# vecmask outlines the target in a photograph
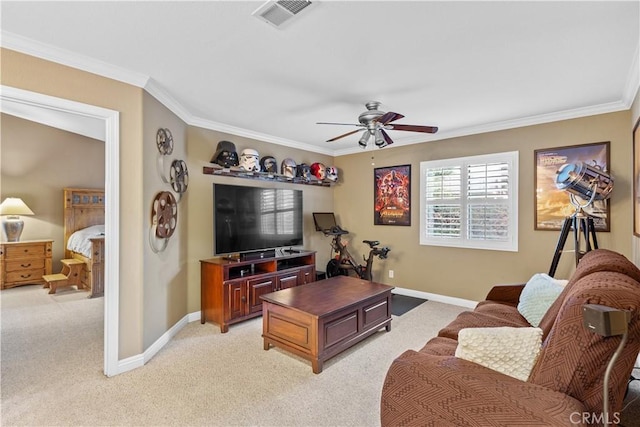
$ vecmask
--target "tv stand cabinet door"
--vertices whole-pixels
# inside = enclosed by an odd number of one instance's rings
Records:
[[[260,297],[265,294],[273,292],[276,290],[276,278],[272,276],[247,280],[248,302],[248,314],[262,312],[262,301]]]
[[[299,276],[299,284],[302,285],[317,281],[316,280],[316,272],[315,265],[311,265],[307,266],[300,267]]]
[[[245,286],[246,280],[236,280],[234,281],[229,281],[225,283],[225,295],[226,307],[224,315],[225,321],[225,325],[221,325],[221,329],[228,329],[228,322],[238,318],[243,317],[246,313],[246,297]],[[222,331],[226,333],[226,330]]]

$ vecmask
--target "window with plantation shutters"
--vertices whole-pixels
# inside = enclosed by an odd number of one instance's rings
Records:
[[[517,251],[518,247],[517,234],[517,203],[518,152],[508,152],[495,154],[421,162],[421,200],[420,243],[426,245],[449,246],[482,249]]]

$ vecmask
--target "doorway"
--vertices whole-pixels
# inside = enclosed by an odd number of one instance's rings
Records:
[[[0,86],[0,111],[17,117],[85,135],[105,141],[105,235],[105,250],[104,339],[104,375],[112,376],[124,371],[119,365],[118,355],[119,325],[119,165],[119,112],[112,110],[6,86]]]

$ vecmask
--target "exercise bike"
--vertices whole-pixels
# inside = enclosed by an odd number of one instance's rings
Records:
[[[326,269],[327,277],[332,277],[340,275],[349,275],[349,271],[354,271],[359,278],[370,281],[373,281],[372,269],[373,261],[376,256],[381,259],[386,259],[390,248],[386,247],[378,247],[380,241],[366,240],[362,242],[369,245],[370,249],[368,257],[364,258],[365,264],[358,264],[349,252],[346,245],[342,241],[341,236],[350,233],[336,225],[327,230],[323,230],[324,234],[333,236],[331,244],[332,249],[336,253],[335,257],[328,262]]]

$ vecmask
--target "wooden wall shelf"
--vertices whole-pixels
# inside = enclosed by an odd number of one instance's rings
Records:
[[[212,166],[203,166],[203,174],[222,176],[235,177],[248,179],[299,184],[325,187],[329,187],[334,183],[329,181],[321,181],[314,177],[310,180],[307,181],[300,177],[292,178],[282,175],[263,172],[249,172],[241,169],[231,168],[224,168],[216,164],[212,164]]]

